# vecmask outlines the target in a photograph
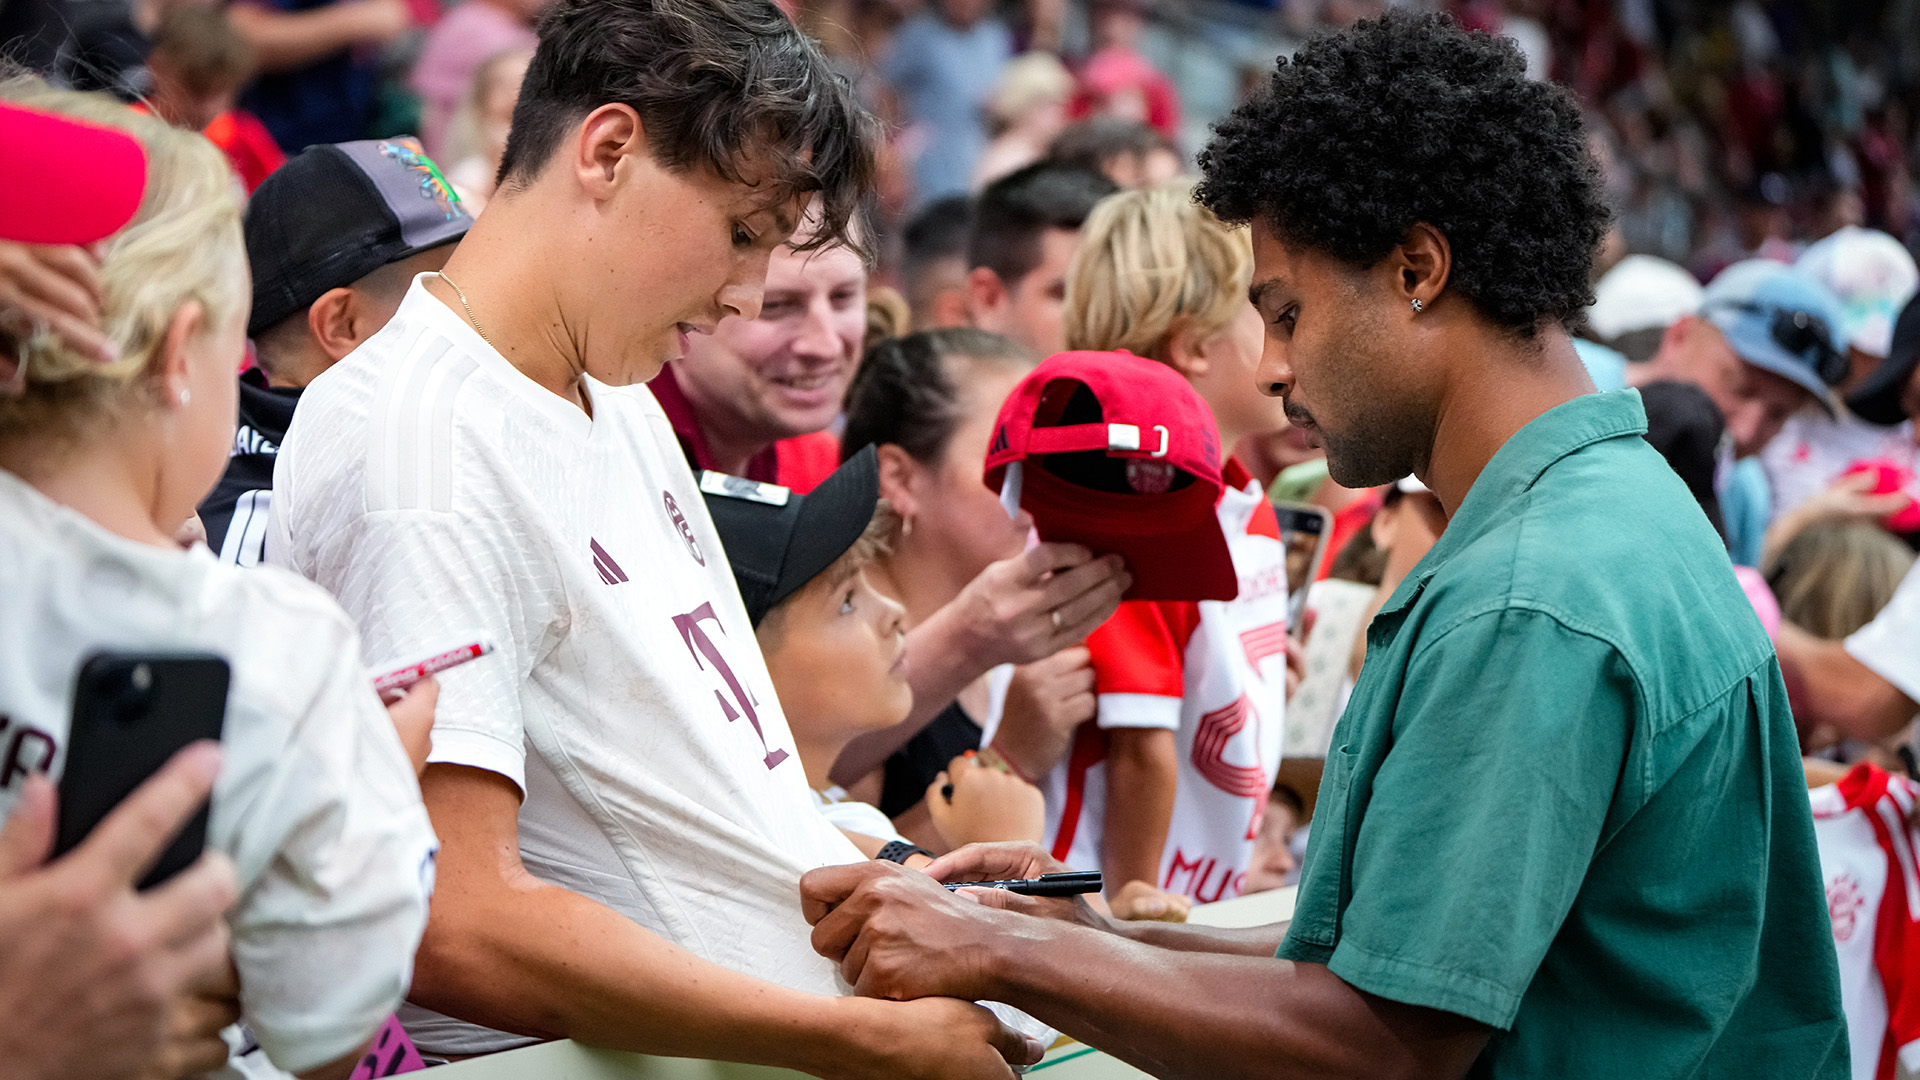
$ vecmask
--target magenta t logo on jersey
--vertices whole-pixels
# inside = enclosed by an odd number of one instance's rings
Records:
[[[689,523],[671,493],[663,493],[664,506],[671,520],[685,543],[692,558],[700,565],[704,567],[705,561]]]
[[[613,585],[626,582],[629,578],[597,540],[590,538],[590,545],[594,566],[604,584]]]
[[[724,717],[729,723],[745,716],[762,744],[764,766],[770,770],[791,756],[784,750],[769,747],[756,711],[757,701],[736,676],[715,642],[704,630],[702,623],[710,621],[725,636],[717,615],[709,602],[684,615],[673,616],[673,621],[694,658],[696,666],[716,672],[725,683],[726,693],[715,688],[715,697]]]

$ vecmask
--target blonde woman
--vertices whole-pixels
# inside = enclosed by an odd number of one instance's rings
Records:
[[[1259,484],[1238,462],[1228,460],[1218,513],[1242,586],[1234,601],[1176,602],[1129,601],[1087,641],[1095,677],[1096,717],[1076,733],[1074,750],[1048,776],[1048,844],[1058,860],[1105,873],[1112,910],[1120,918],[1183,919],[1188,905],[1239,895],[1281,754],[1286,683],[1286,558],[1275,516]],[[1067,281],[1064,330],[1071,349],[1124,350],[1167,364],[1187,378],[1213,410],[1222,449],[1283,426],[1281,401],[1260,394],[1253,375],[1265,340],[1261,320],[1247,300],[1252,258],[1246,230],[1226,227],[1192,200],[1190,185],[1179,183],[1113,195],[1099,204],[1086,223]]]
[[[232,861],[240,899],[228,915],[239,1010],[274,1066],[307,1077],[342,1077],[403,996],[426,915],[435,844],[407,755],[359,660],[356,633],[328,596],[288,574],[219,565],[204,548],[182,551],[171,539],[220,475],[235,434],[235,368],[241,358],[250,291],[242,244],[238,187],[221,153],[204,139],[96,96],[56,91],[25,79],[0,85],[0,99],[129,131],[145,146],[149,179],[139,212],[100,246],[100,323],[119,358],[106,365],[45,334],[21,347],[22,382],[0,401],[0,629],[0,707],[17,752],[0,773],[0,817],[11,813],[32,772],[57,773],[63,763],[76,670],[95,651],[213,651],[232,666],[221,769],[213,787],[207,846]],[[212,999],[180,1023],[217,1027],[231,1008]],[[219,1061],[173,1060],[166,1075],[214,1067]],[[234,988],[206,987],[210,999],[231,998]]]

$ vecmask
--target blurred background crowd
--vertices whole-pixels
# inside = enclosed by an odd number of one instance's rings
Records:
[[[1682,264],[1702,281],[1748,254],[1790,259],[1804,245],[1850,223],[1887,231],[1911,249],[1920,243],[1913,174],[1920,100],[1920,2],[1892,0],[1411,0],[1449,10],[1462,24],[1514,37],[1537,74],[1572,86],[1584,105],[1619,223],[1601,270],[1631,252]],[[891,133],[874,218],[885,244],[878,281],[898,282],[912,222],[954,217],[960,196],[1047,154],[1056,144],[1130,185],[1185,171],[1208,130],[1280,56],[1313,31],[1379,13],[1386,0],[784,0],[792,15],[823,43]],[[483,207],[544,0],[3,0],[0,39],[11,57],[68,85],[143,100],[173,123],[206,130],[253,185],[283,157],[311,144],[416,133],[473,207]]]

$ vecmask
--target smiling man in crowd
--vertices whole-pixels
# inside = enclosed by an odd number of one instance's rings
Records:
[[[805,494],[834,470],[839,462],[838,437],[827,430],[836,418],[859,357],[866,324],[867,266],[860,252],[839,243],[810,251],[784,246],[770,258],[765,296],[758,318],[726,317],[708,334],[691,335],[686,356],[668,365],[649,385],[671,422],[692,466],[788,487]],[[795,238],[804,249],[808,235]]]
[[[802,879],[816,946],[865,994],[900,999],[936,994],[1006,1001],[1159,1077],[1486,1077],[1641,1078],[1740,1074],[1839,1080],[1849,1072],[1837,972],[1792,719],[1773,651],[1703,513],[1643,435],[1647,422],[1636,392],[1595,393],[1565,327],[1590,303],[1590,264],[1608,218],[1575,101],[1564,89],[1530,79],[1512,41],[1461,31],[1445,16],[1399,12],[1311,42],[1215,130],[1198,197],[1225,219],[1252,222],[1253,299],[1269,330],[1258,379],[1327,453],[1332,479],[1351,488],[1418,476],[1449,514],[1445,533],[1377,614],[1361,679],[1334,734],[1292,924],[1242,931],[1112,922],[1083,904],[984,892],[969,900],[936,882],[1019,877],[1058,868],[1030,845],[964,848],[919,871],[876,865],[822,868]]]

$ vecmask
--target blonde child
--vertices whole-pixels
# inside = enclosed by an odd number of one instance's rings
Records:
[[[1236,600],[1193,602],[1130,601],[1086,642],[1095,674],[1097,717],[1080,728],[1066,760],[1048,776],[1048,843],[1056,857],[1076,867],[1102,869],[1114,915],[1124,918],[1182,919],[1189,904],[1239,895],[1280,758],[1286,674],[1286,577],[1276,518],[1258,482],[1236,461],[1227,462],[1218,513],[1241,585]],[[1246,231],[1227,227],[1194,202],[1185,182],[1111,195],[1089,217],[1068,276],[1065,313],[1067,346],[1080,350],[1125,350],[1166,364],[1185,376],[1213,412],[1222,448],[1285,427],[1282,402],[1260,394],[1253,374],[1265,341],[1260,316],[1246,300],[1252,254]]]

